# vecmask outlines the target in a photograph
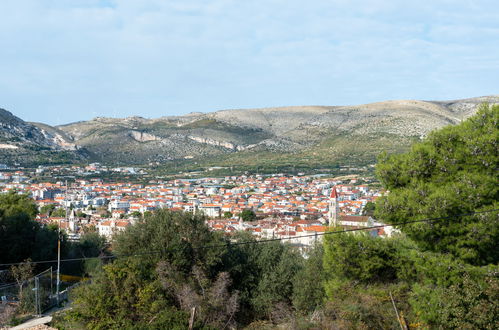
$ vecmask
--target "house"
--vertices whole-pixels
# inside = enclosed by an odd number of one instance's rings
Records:
[[[198,207],[199,211],[200,211],[204,212],[206,216],[213,218],[216,218],[221,216],[221,206],[216,204],[204,204]]]
[[[127,201],[117,200],[113,200],[109,203],[108,208],[108,209],[111,213],[114,210],[122,210],[127,211],[130,207],[130,203]]]
[[[106,239],[110,240],[115,233],[125,231],[126,227],[130,225],[130,222],[122,220],[119,220],[111,219],[109,220],[103,221],[98,224],[97,227],[99,234],[100,235],[106,237]]]
[[[369,217],[370,216],[349,215],[340,215],[339,225],[345,227],[368,227],[372,226],[374,222],[373,218]]]

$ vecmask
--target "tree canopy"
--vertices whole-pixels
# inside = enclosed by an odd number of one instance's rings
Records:
[[[374,208],[377,219],[390,223],[399,223],[410,220],[438,218],[434,221],[400,225],[401,234],[392,238],[382,239],[360,234],[326,236],[324,243],[324,279],[326,298],[325,313],[331,315],[330,321],[348,328],[392,328],[399,327],[393,313],[393,304],[397,307],[401,316],[399,322],[427,328],[470,328],[495,329],[499,321],[498,304],[498,255],[499,233],[497,172],[498,166],[499,106],[482,105],[476,115],[458,125],[446,127],[432,133],[420,143],[414,144],[409,152],[390,156],[382,155],[376,169],[379,178],[389,194],[377,201]],[[471,215],[462,215],[491,210]]]
[[[256,219],[256,215],[254,211],[250,209],[246,209],[241,212],[240,216],[243,221],[253,221]]]
[[[479,265],[492,263],[496,264],[499,260],[499,252],[497,245],[499,238],[499,224],[497,212],[481,213],[469,216],[461,216],[464,214],[499,209],[499,185],[497,180],[499,140],[499,105],[490,106],[482,105],[476,115],[456,126],[449,126],[430,134],[423,142],[415,144],[408,153],[381,157],[377,166],[377,173],[381,181],[390,193],[377,202],[375,213],[378,219],[391,223],[428,218],[447,217],[442,221],[405,225],[400,228],[423,249],[452,254],[468,262]]]
[[[282,320],[291,315],[295,278],[303,266],[303,257],[291,246],[275,242],[260,244],[236,244],[242,242],[256,243],[253,237],[245,233],[239,233],[228,239],[218,233],[210,231],[205,222],[206,218],[202,214],[197,214],[159,210],[145,217],[116,237],[113,245],[117,260],[103,266],[101,271],[95,273],[91,284],[75,289],[73,311],[68,314],[68,319],[83,323],[92,328],[136,327],[141,328],[185,328],[192,308],[196,307],[196,327],[201,328],[222,328],[227,325],[247,324],[260,319]]]
[[[0,250],[0,263],[6,263],[22,261],[28,258],[37,258],[40,254],[40,249],[47,243],[47,239],[51,238],[51,233],[42,229],[38,223],[33,220],[37,212],[37,208],[33,200],[25,194],[19,194],[15,191],[11,191],[5,194],[0,194],[0,243],[5,244]]]
[[[38,211],[33,199],[26,194],[20,194],[15,191],[11,191],[5,194],[0,194],[0,242],[4,244],[0,250],[0,263],[14,263],[21,262],[29,258],[34,261],[47,260],[54,260],[57,256],[57,244],[59,233],[57,225],[53,224],[46,225],[38,223],[34,219]],[[96,257],[105,251],[104,239],[95,233],[91,233],[83,235],[80,242],[71,243],[67,241],[66,235],[62,232],[61,239],[61,254],[63,258]],[[62,271],[67,274],[81,275],[86,272],[84,263],[79,261],[62,263]],[[50,267],[49,262],[38,267]]]

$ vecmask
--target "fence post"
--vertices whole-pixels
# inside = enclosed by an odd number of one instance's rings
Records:
[[[39,295],[40,297],[39,290],[39,279],[36,275],[35,278],[35,298],[35,313],[36,315],[40,315],[39,310]]]
[[[53,269],[51,265],[50,270],[50,295],[54,294],[53,293]]]

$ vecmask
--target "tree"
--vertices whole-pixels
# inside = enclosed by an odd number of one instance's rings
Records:
[[[254,211],[249,209],[246,209],[241,212],[240,216],[243,221],[253,221],[256,219],[256,215]]]
[[[406,295],[407,285],[398,281],[399,265],[404,264],[402,256],[405,255],[406,244],[401,239],[385,239],[373,237],[366,233],[353,234],[349,233],[334,235],[326,235],[324,239],[324,257],[323,261],[325,294],[327,300],[324,312],[332,316],[330,322],[341,328],[394,328],[398,326],[396,318],[394,318],[389,294],[392,290],[395,296]],[[407,302],[404,306],[400,306],[407,310]]]
[[[305,314],[310,313],[322,307],[325,296],[323,283],[325,279],[323,265],[323,256],[324,252],[323,245],[318,243],[311,250],[308,257],[304,262],[304,266],[298,271],[293,280],[293,305],[297,311]]]
[[[112,215],[111,212],[110,212],[106,210],[107,211],[105,211],[101,213],[100,214],[101,217],[104,218],[111,218]]]
[[[133,211],[131,214],[131,216],[135,218],[139,218],[142,217],[142,213],[139,211]]]
[[[81,255],[86,258],[91,257],[99,256],[104,250],[106,246],[106,242],[105,238],[94,231],[90,231],[82,235],[79,242],[78,247]]]
[[[0,248],[0,263],[15,263],[29,258],[34,261],[45,260],[54,260],[57,256],[57,251],[59,232],[57,225],[52,224],[46,225],[41,225],[33,219],[36,213],[36,206],[33,200],[26,195],[20,195],[13,192],[4,195],[0,195],[0,242],[5,243],[5,248]],[[63,258],[97,257],[104,252],[104,240],[96,233],[85,234],[79,243],[69,243],[65,234],[61,231],[61,254]],[[77,261],[71,261],[61,265],[62,271],[66,273],[71,273],[77,275],[81,275],[86,272],[84,263]],[[89,261],[86,263],[91,263],[94,261]]]
[[[227,212],[224,212],[223,217],[226,219],[230,219],[231,217],[232,219],[233,213],[229,211],[225,211]]]
[[[79,209],[76,213],[76,216],[80,218],[83,218],[87,216],[87,214],[80,210]]]
[[[66,215],[66,210],[63,208],[57,208],[53,210],[51,214],[52,217],[65,217]]]
[[[66,274],[70,274],[78,276],[87,276],[89,275],[102,266],[102,260],[95,258],[109,255],[106,243],[105,238],[99,235],[94,226],[92,226],[85,231],[78,242],[66,242],[63,254],[64,258],[72,259],[85,258],[89,258],[86,260],[77,260],[65,262],[61,267],[63,272]],[[64,243],[65,236],[62,236]]]
[[[191,270],[194,264],[202,264],[208,269],[215,266],[220,259],[225,250],[221,248],[217,249],[202,249],[206,245],[215,245],[221,243],[220,233],[210,231],[205,222],[204,215],[179,212],[162,209],[140,218],[135,225],[129,227],[122,233],[115,235],[114,250],[118,255],[125,255],[141,253],[146,255],[141,259],[145,262],[152,262],[154,266],[161,259],[169,260],[173,266],[187,273]]]
[[[445,303],[440,318],[439,323],[448,325],[450,327],[458,329],[492,329],[499,324],[499,280],[493,276],[487,276],[478,281],[466,274],[461,283],[453,285],[443,292],[443,299],[440,300]]]
[[[371,202],[367,202],[362,211],[362,215],[365,216],[372,216],[374,215],[375,207],[375,203]]]
[[[16,190],[11,190],[6,194],[0,194],[0,216],[7,218],[11,217],[22,216],[26,216],[29,218],[34,218],[38,212],[36,205],[32,199],[26,194],[19,194]]]
[[[98,329],[133,328],[137,329],[144,328],[156,329],[167,328],[178,329],[185,328],[188,322],[188,314],[181,311],[170,304],[168,296],[161,288],[161,284],[152,277],[153,273],[143,269],[139,258],[124,258],[104,266],[100,272],[95,273],[91,283],[77,287],[72,293],[72,304],[73,308],[65,318],[71,321],[83,322],[87,328]]]
[[[32,250],[30,254],[31,258],[36,261],[41,260],[50,260],[56,258],[57,254],[57,243],[59,234],[57,225],[45,225],[39,227],[36,232],[35,239]],[[67,237],[65,235],[61,235],[61,251],[64,257],[68,247]]]
[[[258,254],[255,258],[255,268],[249,271],[257,272],[259,278],[251,301],[257,313],[262,314],[275,321],[282,321],[290,316],[291,312],[293,289],[293,280],[298,271],[303,267],[303,260],[298,251],[285,244],[278,242],[270,242],[265,244],[261,244],[256,250]]]
[[[476,265],[495,264],[499,263],[499,223],[497,219],[498,211],[467,216],[461,215],[471,213],[499,209],[499,186],[497,182],[497,169],[499,165],[498,141],[499,105],[490,106],[482,105],[476,115],[456,126],[449,126],[430,134],[423,142],[413,145],[410,152],[398,155],[381,155],[376,171],[381,181],[391,193],[377,201],[375,214],[377,218],[389,223],[428,218],[446,218],[440,221],[405,225],[400,228],[424,250],[446,253],[450,253],[465,261]]]
[[[221,261],[226,249],[221,245],[223,238],[217,233],[210,231],[205,222],[205,216],[159,209],[117,235],[113,247],[118,259],[112,263],[103,266],[101,272],[94,273],[94,278],[91,284],[76,290],[73,311],[69,313],[70,317],[84,322],[93,328],[135,327],[140,328],[186,328],[188,320],[187,308],[195,306],[202,315],[197,324],[204,324],[219,327],[221,320],[228,322],[237,310],[237,300],[230,290],[230,278],[223,274]],[[232,301],[228,310],[225,305],[227,301]],[[204,248],[211,245],[220,246],[213,248]]]
[[[210,280],[199,266],[194,266],[189,277],[183,277],[180,272],[173,267],[166,261],[160,261],[156,270],[163,287],[168,291],[172,293],[181,309],[186,312],[190,312],[194,308],[196,312],[196,319],[204,325],[208,325],[217,328],[221,328],[229,326],[236,327],[235,315],[239,308],[238,295],[237,291],[231,293],[229,290],[231,283],[230,275],[226,272],[220,272],[215,279]]]
[[[358,234],[326,235],[324,239],[324,267],[326,274],[328,274],[326,281],[326,292],[329,298],[333,298],[338,284],[345,280],[351,280],[361,283],[386,282],[393,281],[397,276],[397,266],[398,262],[396,245],[392,239],[373,238],[368,233],[361,233]]]
[[[129,327],[133,324],[137,328],[161,328],[186,327],[191,308],[195,307],[197,327],[217,328],[232,327],[248,324],[254,320],[269,318],[277,323],[291,316],[294,277],[303,267],[303,258],[293,247],[277,242],[261,244],[246,244],[255,240],[250,233],[238,233],[229,240],[219,233],[210,231],[203,215],[165,210],[158,210],[117,235],[113,244],[113,251],[117,257],[115,261],[103,266],[101,271],[94,272],[92,282],[75,290],[73,309],[68,313],[69,317],[92,328],[104,328]]]
[[[49,229],[43,228],[33,219],[37,213],[37,209],[34,201],[24,194],[19,194],[13,190],[8,193],[0,195],[0,241],[6,246],[0,249],[0,262],[4,263],[17,262],[30,258],[40,260],[36,257],[51,249],[51,242],[46,240],[50,233]],[[48,244],[43,245],[39,243]]]
[[[28,259],[18,265],[11,266],[10,271],[17,284],[19,288],[19,300],[22,306],[30,305],[28,301],[28,304],[24,299],[24,287],[29,279],[33,276],[34,269],[34,265],[31,261],[31,259]]]
[[[476,115],[456,126],[447,127],[432,133],[422,142],[414,145],[408,153],[390,156],[382,155],[376,170],[381,181],[390,194],[380,199],[376,204],[375,216],[389,223],[431,218],[438,218],[434,221],[402,225],[400,229],[409,237],[402,242],[414,246],[402,248],[397,244],[394,262],[389,262],[399,283],[407,283],[409,289],[404,302],[409,305],[412,318],[424,327],[435,328],[495,328],[498,321],[497,304],[497,266],[499,259],[497,248],[499,242],[498,203],[499,191],[497,183],[499,120],[499,106],[482,105]]]
[[[406,269],[401,277],[406,279],[412,286],[408,301],[418,320],[431,328],[438,328],[444,325],[449,328],[470,328],[493,329],[499,320],[498,305],[498,291],[497,266],[484,266],[478,267],[467,264],[449,255],[427,252],[416,252],[411,255]]]
[[[50,215],[55,208],[55,205],[53,204],[47,204],[49,205],[44,205],[44,206],[40,208],[40,213],[44,214],[48,214]]]

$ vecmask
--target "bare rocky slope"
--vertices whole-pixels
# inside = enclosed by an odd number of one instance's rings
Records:
[[[54,150],[69,150],[88,160],[124,164],[142,164],[152,162],[167,163],[172,160],[191,159],[215,165],[230,165],[234,163],[258,164],[259,159],[269,162],[281,160],[325,164],[342,160],[372,162],[380,151],[396,152],[405,150],[411,143],[426,135],[433,130],[447,125],[456,124],[474,114],[481,102],[499,103],[499,95],[451,101],[415,101],[411,100],[389,101],[353,106],[304,106],[252,109],[225,110],[209,113],[193,113],[182,116],[170,116],[153,119],[134,117],[119,119],[98,117],[93,120],[73,123],[56,127],[40,124],[29,124],[36,139],[35,143]],[[18,146],[23,143],[14,143],[4,134],[4,142]],[[4,118],[0,117],[0,125],[5,125]]]
[[[50,126],[42,124],[36,124],[25,122],[8,111],[0,108],[0,163],[12,165],[19,164],[26,164],[61,163],[82,160],[86,158],[84,150],[80,151],[77,145],[73,143],[65,134]]]

